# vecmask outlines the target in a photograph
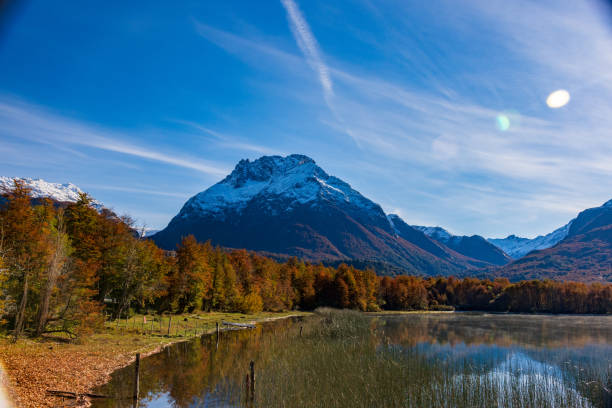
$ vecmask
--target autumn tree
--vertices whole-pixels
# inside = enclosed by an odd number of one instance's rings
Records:
[[[48,236],[49,232],[48,223],[52,212],[52,208],[48,200],[43,200],[43,205],[37,206],[32,206],[29,188],[21,181],[16,179],[12,190],[8,192],[6,202],[0,211],[1,228],[4,233],[3,241],[3,261],[8,271],[8,288],[9,298],[15,307],[13,335],[16,339],[21,335],[29,318],[33,318],[32,300],[37,296],[36,291],[45,269],[49,263],[51,252]]]
[[[45,331],[49,318],[49,309],[52,296],[57,287],[57,281],[66,265],[70,251],[69,241],[65,226],[64,217],[64,210],[60,208],[54,215],[51,226],[50,234],[48,236],[51,254],[49,263],[47,267],[43,278],[43,282],[37,318],[36,335],[40,335]]]
[[[170,302],[172,309],[179,312],[201,308],[207,292],[211,289],[212,277],[211,267],[209,261],[211,249],[209,243],[204,244],[198,243],[193,235],[189,235],[182,240],[176,251],[176,266],[170,272],[170,276],[168,280],[168,290]]]

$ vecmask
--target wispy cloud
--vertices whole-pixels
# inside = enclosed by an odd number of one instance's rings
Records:
[[[184,125],[213,137],[216,141],[219,147],[222,147],[226,149],[230,149],[253,152],[266,155],[286,155],[286,152],[261,145],[247,142],[242,139],[214,130],[195,122],[182,120],[174,120],[174,122]]]
[[[345,179],[371,198],[401,212],[409,222],[439,224],[458,232],[490,234],[519,233],[534,235],[566,223],[578,209],[600,204],[612,195],[610,180],[612,173],[612,106],[612,45],[609,28],[592,0],[561,2],[550,0],[534,1],[474,0],[457,9],[451,0],[431,2],[377,2],[358,0],[347,3],[311,2],[301,10],[295,0],[284,0],[273,4],[289,24],[284,38],[276,26],[256,27],[232,23],[232,32],[208,24],[223,26],[223,19],[193,22],[197,34],[244,62],[213,78],[230,81],[236,76],[251,89],[238,88],[236,100],[222,101],[214,107],[227,116],[240,112],[229,129],[207,121],[206,114],[192,117],[181,131],[192,142],[205,135],[208,150],[222,158],[226,152],[273,154],[282,146],[310,154],[329,171]],[[226,174],[229,167],[169,144],[167,150],[140,135],[104,128],[10,99],[0,97],[0,137],[4,138],[0,151],[12,156],[12,142],[24,139],[36,144],[38,152],[51,145],[54,155],[60,156],[59,147],[95,158],[96,152],[84,147],[118,153],[103,155],[105,161],[122,160],[147,168],[144,160],[215,176]],[[543,104],[548,93],[559,88],[567,88],[573,96],[569,106],[552,112]],[[504,133],[496,128],[496,116],[503,112],[512,116],[511,128]],[[321,9],[334,9],[345,18],[328,18]],[[236,109],[245,93],[265,102],[260,104],[251,99]],[[341,40],[346,45],[341,54],[334,54]],[[288,134],[292,143],[281,139]],[[248,129],[249,134],[233,129]]]
[[[312,68],[317,74],[327,102],[329,104],[333,95],[333,87],[329,69],[324,61],[317,41],[297,5],[293,0],[281,0],[282,4],[285,8],[293,35],[301,51]]]
[[[324,61],[319,45],[308,24],[294,0],[281,0],[287,14],[291,31],[303,55],[308,63],[317,75],[318,79],[323,91],[324,100],[337,124],[335,125],[344,133],[351,137],[358,147],[362,147],[359,139],[337,108],[334,99],[333,83],[332,82],[329,68]]]
[[[184,199],[190,197],[190,194],[182,193],[176,193],[171,191],[155,190],[138,188],[117,186],[113,185],[84,184],[80,186],[84,189],[93,189],[113,191],[132,193],[139,194],[148,195],[180,198]]]
[[[470,11],[469,20],[453,21],[454,14],[440,16],[448,31],[462,38],[472,38],[483,26],[492,31],[499,60],[513,63],[497,65],[495,70],[484,70],[480,53],[460,56],[474,69],[454,78],[447,78],[439,58],[425,58],[434,71],[427,73],[421,65],[423,38],[400,38],[400,28],[392,44],[376,44],[398,58],[413,58],[410,62],[425,86],[402,80],[402,75],[388,76],[343,62],[341,67],[323,62],[318,44],[294,1],[283,0],[293,34],[302,53],[318,75],[321,86],[325,89],[325,78],[334,81],[329,105],[335,118],[316,118],[337,133],[348,133],[362,148],[364,156],[359,158],[381,169],[388,190],[397,191],[395,201],[380,189],[362,183],[390,207],[400,209],[408,218],[425,219],[463,233],[511,233],[518,226],[529,236],[550,231],[535,229],[547,222],[548,228],[564,224],[578,209],[600,204],[611,195],[609,179],[612,174],[612,143],[608,132],[612,110],[604,100],[612,95],[612,87],[603,83],[612,65],[609,36],[602,35],[602,24],[594,18],[592,9],[580,6],[574,11],[565,9],[549,14],[546,7],[530,2],[512,3],[479,1]],[[294,55],[274,43],[217,30],[213,39],[216,44],[256,67],[267,70],[272,66],[282,74],[304,75]],[[547,93],[565,85],[576,94],[569,106],[559,111],[549,111],[544,103]],[[511,109],[512,121],[510,129],[504,133],[496,128],[496,116]],[[397,27],[409,27],[407,13],[398,12]],[[596,79],[599,87],[583,94],[579,85],[594,87],[590,79]],[[297,82],[287,85],[289,90],[307,92]],[[350,167],[350,173],[366,177],[368,172]],[[468,180],[473,186],[492,187],[483,191],[463,186]],[[558,45],[560,39],[566,39],[562,51]],[[314,98],[304,98],[300,102],[312,103]],[[575,13],[580,14],[580,25],[575,22]],[[473,229],[465,230],[468,219]],[[538,21],[546,23],[541,30]],[[345,159],[353,164],[355,157]],[[438,51],[452,53],[455,49]],[[583,47],[586,42],[595,47]]]
[[[210,175],[219,176],[227,174],[228,169],[206,161],[176,154],[171,154],[140,145],[126,142],[130,137],[124,133],[98,128],[100,127],[51,113],[35,105],[25,103],[11,98],[3,97],[0,101],[0,134],[4,137],[29,140],[33,142],[53,145],[60,149],[65,149],[67,145],[88,147],[127,155],[160,163],[186,168]]]

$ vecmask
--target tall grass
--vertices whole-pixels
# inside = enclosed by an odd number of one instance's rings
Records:
[[[554,367],[522,359],[516,361],[492,352],[479,362],[471,356],[451,360],[429,356],[417,347],[406,347],[390,342],[379,322],[354,311],[318,310],[318,319],[313,319],[305,326],[301,337],[295,333],[296,327],[290,329],[282,342],[270,336],[265,347],[272,358],[266,359],[259,375],[256,392],[256,405],[262,407],[492,407],[497,406],[518,407],[586,407],[599,405],[596,396],[590,402],[576,391],[577,380],[572,374]]]
[[[171,400],[176,407],[206,406],[289,407],[458,407],[604,407],[600,384],[607,381],[607,359],[599,349],[583,349],[585,354],[576,358],[576,349],[565,353],[545,348],[530,348],[508,345],[499,346],[486,341],[478,345],[442,341],[430,341],[424,333],[439,330],[429,325],[440,321],[433,317],[420,327],[412,325],[417,317],[401,317],[411,321],[405,324],[387,317],[372,317],[353,311],[318,309],[314,316],[298,321],[286,321],[260,326],[254,331],[223,333],[218,344],[214,336],[202,338],[199,342],[183,343],[160,354],[143,360],[141,387],[144,397],[139,406],[160,406],[159,401]],[[116,376],[103,393],[113,392],[117,395],[130,395],[132,369],[128,368]],[[245,380],[250,360],[255,361],[256,382],[254,403],[248,403]],[[128,406],[128,402],[106,401],[95,406]]]

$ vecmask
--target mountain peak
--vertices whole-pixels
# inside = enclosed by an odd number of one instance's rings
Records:
[[[321,200],[345,206],[383,213],[381,207],[364,197],[347,183],[338,178],[329,175],[309,157],[301,154],[293,154],[286,156],[264,156],[253,161],[241,160],[227,177],[215,185],[191,198],[182,209],[180,215],[183,218],[206,215],[223,215],[229,212],[240,213],[254,200],[273,213],[289,211],[299,205],[317,205]]]
[[[279,156],[263,156],[253,161],[246,159],[241,159],[229,176],[221,182],[226,182],[230,183],[236,187],[240,187],[250,180],[257,181],[264,181],[268,180],[272,177],[288,173],[299,168],[299,172],[306,174],[322,173],[326,176],[325,172],[316,165],[315,161],[307,156],[298,154],[293,154],[285,157]]]

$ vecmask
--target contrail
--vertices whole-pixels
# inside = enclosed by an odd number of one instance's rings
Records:
[[[314,37],[308,24],[303,17],[296,3],[292,0],[280,0],[285,9],[290,23],[290,27],[294,37],[300,49],[308,62],[317,74],[323,90],[325,99],[328,105],[330,105],[330,100],[333,95],[333,87],[328,68],[322,58],[318,43]]]
[[[330,70],[322,58],[318,43],[294,0],[280,0],[287,13],[289,21],[290,28],[299,47],[312,69],[316,72],[323,90],[324,99],[333,116],[342,128],[346,134],[350,136],[359,148],[361,148],[361,144],[356,136],[348,127],[342,117],[338,112],[332,101],[334,95],[332,82],[330,76]]]

